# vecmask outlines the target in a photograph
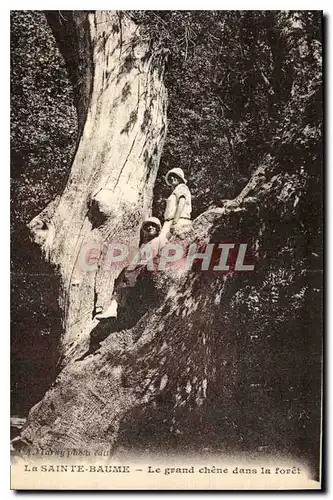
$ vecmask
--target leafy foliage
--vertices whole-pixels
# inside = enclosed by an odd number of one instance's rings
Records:
[[[11,234],[11,267],[12,271],[11,290],[12,325],[12,380],[13,394],[12,403],[14,412],[26,412],[42,395],[53,379],[57,354],[57,343],[60,333],[60,318],[57,293],[58,280],[51,269],[42,262],[39,251],[29,241],[26,224],[38,213],[62,190],[69,172],[77,138],[77,120],[73,100],[73,90],[69,83],[64,62],[43,13],[39,11],[11,11],[11,18]]]
[[[220,205],[222,199],[235,197],[254,168],[260,163],[274,160],[279,170],[294,171],[303,167],[312,175],[317,176],[321,169],[321,122],[322,114],[321,99],[321,12],[293,11],[139,11],[130,13],[145,28],[148,37],[170,50],[166,81],[169,92],[169,128],[161,165],[161,173],[177,165],[186,171],[194,198],[195,216],[212,204]],[[156,186],[156,210],[160,210],[162,197],[159,192],[163,187],[163,178]]]
[[[11,16],[11,170],[13,198],[12,221],[14,226],[19,223],[26,223],[43,208],[61,189],[71,164],[71,158],[75,147],[77,130],[75,109],[73,105],[73,91],[69,84],[64,62],[58,50],[50,29],[42,12],[28,11],[12,11]]]

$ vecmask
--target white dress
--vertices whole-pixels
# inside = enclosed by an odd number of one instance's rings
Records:
[[[188,231],[191,225],[191,213],[192,209],[191,202],[191,194],[189,189],[183,182],[182,184],[178,184],[174,190],[168,198],[166,202],[166,207],[164,215],[164,223],[161,234],[166,236],[171,230],[172,234],[182,238]],[[173,220],[175,216],[178,204],[181,197],[185,197],[185,205],[182,213],[176,225],[172,226]]]

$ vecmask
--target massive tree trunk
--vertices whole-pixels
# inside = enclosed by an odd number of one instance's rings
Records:
[[[150,215],[153,189],[166,130],[166,112],[167,96],[163,81],[165,54],[143,41],[137,26],[123,13],[97,11],[93,13],[59,17],[61,25],[71,23],[71,29],[77,33],[78,52],[86,62],[85,68],[75,71],[73,59],[69,58],[73,82],[76,76],[78,90],[81,96],[77,102],[81,135],[66,188],[60,197],[49,204],[43,212],[32,220],[29,225],[34,239],[42,248],[46,257],[61,275],[60,305],[63,311],[63,336],[61,340],[61,354],[67,359],[74,354],[78,345],[82,345],[98,322],[92,318],[97,301],[102,308],[110,298],[115,277],[115,272],[102,273],[101,265],[95,272],[85,271],[79,261],[80,252],[91,242],[107,243],[114,240],[132,246],[138,241],[140,225],[145,217]],[[64,32],[58,28],[60,43],[65,46]]]
[[[34,453],[43,449],[62,450],[66,448],[87,449],[93,455],[95,451],[108,457],[117,444],[130,439],[131,447],[142,431],[142,425],[150,427],[146,440],[159,442],[164,432],[181,440],[183,434],[196,440],[197,447],[201,444],[200,435],[204,428],[204,441],[214,440],[214,432],[224,430],[223,420],[237,411],[236,388],[242,375],[239,363],[241,353],[237,329],[230,319],[231,301],[242,286],[240,281],[245,278],[231,273],[197,272],[193,269],[181,272],[166,268],[164,272],[149,272],[141,284],[134,289],[129,307],[132,323],[118,321],[117,328],[107,322],[91,331],[90,350],[81,339],[86,351],[83,356],[69,360],[41,401],[30,411],[27,422],[17,443],[22,452]],[[282,204],[293,204],[295,196],[293,180],[287,176],[266,176],[266,168],[259,167],[238,197],[220,208],[212,209],[200,215],[193,223],[193,230],[186,243],[220,242],[232,235],[237,242],[246,236],[254,253],[258,247],[263,230],[261,217],[253,217],[249,234],[246,221],[271,199],[288,192]],[[234,440],[230,426],[224,436],[225,447]],[[100,341],[93,344],[94,334]]]

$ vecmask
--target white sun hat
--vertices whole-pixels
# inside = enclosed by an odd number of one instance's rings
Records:
[[[143,225],[150,224],[148,223],[153,224],[161,230],[161,224],[160,220],[156,217],[148,217],[143,223]]]
[[[168,171],[165,177],[166,182],[169,186],[170,184],[170,183],[168,179],[170,175],[174,175],[178,177],[186,184],[187,184],[187,182],[185,178],[185,175],[182,169],[177,167],[174,168]]]

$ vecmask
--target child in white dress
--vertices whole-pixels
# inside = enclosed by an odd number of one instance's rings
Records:
[[[172,191],[166,202],[166,207],[164,215],[164,225],[160,234],[168,238],[173,235],[182,238],[186,235],[191,226],[191,213],[192,209],[191,202],[191,194],[187,184],[183,170],[177,167],[170,170],[166,175],[165,181],[172,189]]]

